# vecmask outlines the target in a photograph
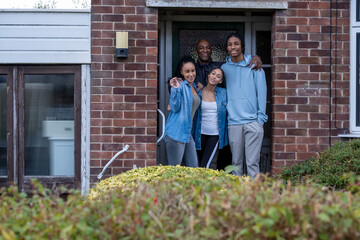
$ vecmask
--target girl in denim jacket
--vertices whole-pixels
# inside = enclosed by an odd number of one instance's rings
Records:
[[[207,85],[198,92],[201,100],[201,105],[198,109],[195,119],[196,123],[193,130],[194,137],[199,160],[199,166],[213,169],[217,169],[217,160],[219,149],[221,149],[228,144],[227,127],[227,113],[226,109],[227,99],[226,90],[217,86],[218,84],[222,83],[224,77],[224,73],[220,67],[215,67],[208,75]]]
[[[191,56],[185,56],[179,61],[178,68],[183,79],[179,79],[176,77],[170,79],[171,92],[170,97],[170,111],[165,128],[165,143],[167,152],[168,164],[173,166],[180,165],[183,159],[185,166],[191,167],[198,167],[198,163],[194,140],[191,134],[193,118],[197,109],[200,104],[200,99],[196,91],[196,87],[194,81],[196,77],[195,63]]]

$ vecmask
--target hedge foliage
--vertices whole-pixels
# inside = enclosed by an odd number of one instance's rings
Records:
[[[360,140],[358,139],[347,142],[338,142],[320,154],[318,158],[305,161],[305,162],[293,165],[282,172],[281,177],[286,180],[290,180],[294,183],[302,183],[309,181],[326,186],[333,187],[337,189],[345,189],[349,183],[349,179],[347,176],[352,175],[350,174],[360,175]]]
[[[77,192],[73,192],[66,201],[51,194],[40,186],[31,197],[19,192],[14,188],[2,189],[0,197],[0,239],[360,239],[360,193],[333,191],[310,184],[295,186],[271,179],[256,180],[240,179],[224,173],[211,170],[180,167],[150,167],[130,171],[115,177],[100,182],[89,198],[85,199]]]
[[[104,193],[106,193],[110,190],[115,188],[120,190],[131,189],[138,185],[139,183],[144,182],[151,184],[159,184],[164,181],[171,180],[178,182],[182,182],[189,178],[193,185],[201,185],[205,182],[215,183],[220,185],[229,182],[233,182],[239,184],[244,181],[250,181],[250,177],[245,177],[239,178],[227,173],[223,171],[209,171],[208,169],[200,168],[188,168],[179,166],[175,167],[169,166],[152,166],[154,167],[138,168],[106,179],[97,184],[95,188],[91,189],[89,198],[93,199]]]

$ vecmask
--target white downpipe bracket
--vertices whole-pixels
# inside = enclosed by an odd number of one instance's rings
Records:
[[[99,179],[101,179],[102,178],[104,173],[106,170],[115,159],[122,153],[128,150],[129,146],[130,145],[126,145],[122,150],[115,154],[111,160],[106,164],[102,171],[97,177]],[[161,110],[159,109],[157,109],[160,114],[162,117],[162,133],[161,137],[157,140],[157,143],[161,141],[163,139],[165,131],[165,116]],[[135,166],[137,165],[133,166],[133,169],[137,167]]]
[[[102,171],[97,177],[99,179],[101,179],[103,175],[106,170],[115,159],[122,153],[128,150],[129,146],[130,145],[126,145],[122,150],[115,154],[111,160],[106,164]]]

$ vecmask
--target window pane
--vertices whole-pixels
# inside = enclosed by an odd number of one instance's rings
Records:
[[[270,52],[271,46],[271,31],[256,31],[256,54],[261,57],[263,64],[271,64],[271,50]]]
[[[216,62],[225,62],[227,57],[226,46],[226,39],[229,34],[236,32],[236,30],[203,30],[195,29],[197,30],[187,29],[180,29],[179,32],[179,58],[185,55],[191,55],[194,59],[198,59],[195,51],[196,49],[196,44],[198,40],[203,39],[207,39],[211,43],[212,49],[212,60]]]
[[[7,174],[7,149],[6,118],[6,105],[7,101],[6,86],[6,75],[0,75],[0,176],[6,176]]]
[[[356,64],[357,68],[356,69],[356,126],[359,127],[360,125],[360,87],[360,52],[359,54],[360,48],[360,33],[357,33],[357,37],[356,50],[357,48]]]
[[[358,0],[356,2],[356,21],[360,21],[360,1]]]
[[[53,176],[60,175],[74,176],[74,75],[25,75],[25,175],[49,175]]]

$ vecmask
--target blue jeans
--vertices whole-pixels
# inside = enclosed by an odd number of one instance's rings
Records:
[[[192,136],[190,136],[190,140],[189,143],[186,143],[178,142],[172,139],[168,136],[166,136],[164,140],[165,142],[167,152],[168,164],[173,166],[180,165],[181,165],[182,160],[184,159],[185,166],[190,167],[198,167],[198,162],[196,150],[195,145],[195,143]]]

